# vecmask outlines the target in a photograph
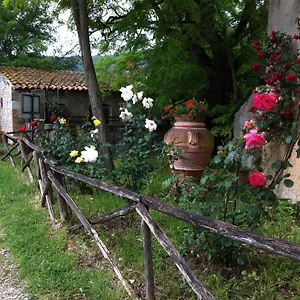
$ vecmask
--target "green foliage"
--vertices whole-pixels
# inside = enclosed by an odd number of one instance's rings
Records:
[[[265,35],[267,18],[266,1],[231,1],[227,0],[209,1],[204,0],[198,1],[191,0],[156,3],[146,0],[128,3],[124,6],[111,0],[104,0],[90,7],[91,13],[91,27],[101,31],[106,40],[100,45],[103,53],[108,50],[114,50],[118,53],[142,53],[139,66],[141,70],[139,80],[145,84],[151,93],[156,95],[157,100],[161,107],[171,102],[175,102],[188,97],[203,98],[207,99],[210,105],[219,104],[228,104],[232,95],[236,106],[239,99],[244,99],[248,94],[257,81],[250,67],[251,58],[255,56],[251,49],[251,41]],[[106,17],[99,5],[104,5],[113,12],[110,18]],[[131,72],[130,68],[124,64],[122,76]],[[237,91],[232,87],[237,86]]]
[[[46,51],[46,44],[53,38],[50,29],[53,19],[50,15],[50,7],[48,3],[39,1],[36,3],[27,3],[26,1],[13,3],[7,0],[5,4],[2,0],[0,3],[0,64],[12,64],[15,60],[15,65],[17,66],[21,64],[26,65],[27,61],[30,67],[30,64],[34,65],[41,56],[41,52]],[[50,65],[49,59],[48,58],[41,59],[42,63]]]

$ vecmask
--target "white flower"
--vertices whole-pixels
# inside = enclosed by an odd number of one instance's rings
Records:
[[[151,132],[156,130],[157,128],[157,124],[152,120],[146,119],[146,121],[145,128],[146,128]]]
[[[133,114],[126,109],[120,113],[119,117],[123,120],[128,120],[132,118],[133,116]]]
[[[91,138],[92,137],[96,134],[97,134],[99,130],[97,129],[93,130],[91,130],[90,133]]]
[[[138,92],[136,95],[135,93],[132,99],[133,104],[137,103],[138,101],[142,100],[143,96],[143,91]]]
[[[128,101],[132,99],[133,95],[133,91],[132,90],[133,86],[131,85],[127,85],[129,86],[123,87],[120,89],[121,94],[121,98],[122,97],[124,101]]]
[[[148,109],[152,107],[153,105],[153,101],[155,101],[151,98],[147,98],[145,97],[142,102],[144,107]]]
[[[98,156],[98,152],[95,148],[94,146],[89,146],[91,147],[85,147],[85,151],[81,151],[81,157],[84,161],[85,162],[95,162],[97,160]]]

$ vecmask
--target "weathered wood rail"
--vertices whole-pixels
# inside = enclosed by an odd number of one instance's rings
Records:
[[[26,138],[9,134],[3,134],[3,140],[5,153],[1,160],[9,158],[12,166],[17,167],[12,152],[17,151],[16,155],[21,155],[21,171],[27,170],[30,182],[35,180],[30,168],[30,162],[34,162],[36,177],[41,196],[41,205],[47,207],[50,219],[53,223],[57,222],[53,207],[57,202],[60,218],[63,222],[69,222],[72,213],[76,215],[80,222],[69,228],[74,230],[84,227],[88,233],[93,239],[103,255],[107,259],[116,275],[129,295],[134,298],[138,298],[134,290],[123,276],[117,263],[92,225],[99,223],[104,223],[119,217],[135,212],[141,217],[144,254],[145,282],[146,299],[151,300],[155,299],[154,273],[153,272],[151,238],[151,232],[166,252],[172,259],[180,272],[199,299],[215,299],[206,287],[196,276],[175,247],[152,217],[149,210],[154,210],[181,220],[196,227],[221,235],[248,245],[255,248],[266,250],[274,254],[281,255],[300,261],[300,245],[288,241],[271,238],[240,228],[231,224],[201,216],[164,203],[152,196],[141,195],[122,187],[118,187],[77,173],[72,172],[58,166],[52,161],[46,158],[46,151]],[[71,178],[87,184],[94,188],[102,190],[128,200],[129,204],[110,213],[88,220],[68,193],[64,178]],[[55,203],[53,195],[53,188],[57,193],[57,198]]]

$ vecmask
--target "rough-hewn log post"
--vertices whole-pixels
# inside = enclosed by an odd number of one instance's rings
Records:
[[[16,165],[11,155],[9,155],[10,152],[8,144],[8,138],[6,134],[3,134],[2,136],[4,148],[6,153],[8,154],[12,165],[15,169]],[[15,148],[16,147],[19,145],[17,141]]]
[[[143,237],[144,258],[145,280],[146,300],[154,300],[155,298],[154,275],[153,268],[152,253],[151,236],[151,232],[146,222],[142,219],[141,225]]]
[[[58,191],[57,196],[57,201],[59,209],[61,220],[64,222],[69,222],[71,217],[70,208],[69,210],[68,205],[65,200]],[[64,175],[61,174],[56,172],[53,172],[53,174],[56,178],[57,180],[64,189],[66,189],[66,185],[65,182]]]
[[[215,299],[209,291],[200,281],[195,275],[189,267],[176,249],[159,226],[154,222],[146,208],[141,202],[136,209],[138,213],[146,223],[160,244],[165,250],[173,260],[178,269],[182,274],[186,280],[197,296],[201,299],[207,300],[211,300]]]
[[[23,169],[23,167],[25,164],[27,160],[27,156],[29,152],[30,154],[30,147],[29,149],[20,137],[19,142],[21,154],[21,164],[22,172],[26,168],[30,182],[33,182],[33,176],[29,166],[25,166]]]
[[[47,172],[47,168],[45,164],[42,156],[38,155],[38,161],[40,172],[41,178],[39,181],[41,194],[42,196],[41,205],[43,206],[47,205],[49,216],[52,222],[56,223],[54,212],[52,205],[53,201],[53,196],[51,182],[48,178]]]

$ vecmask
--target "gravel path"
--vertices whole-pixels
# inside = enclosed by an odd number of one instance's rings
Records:
[[[17,273],[16,268],[14,264],[12,261],[11,255],[8,250],[0,246],[0,300],[27,300],[29,299],[26,295],[22,293],[22,291],[20,287],[18,287],[17,278]]]

